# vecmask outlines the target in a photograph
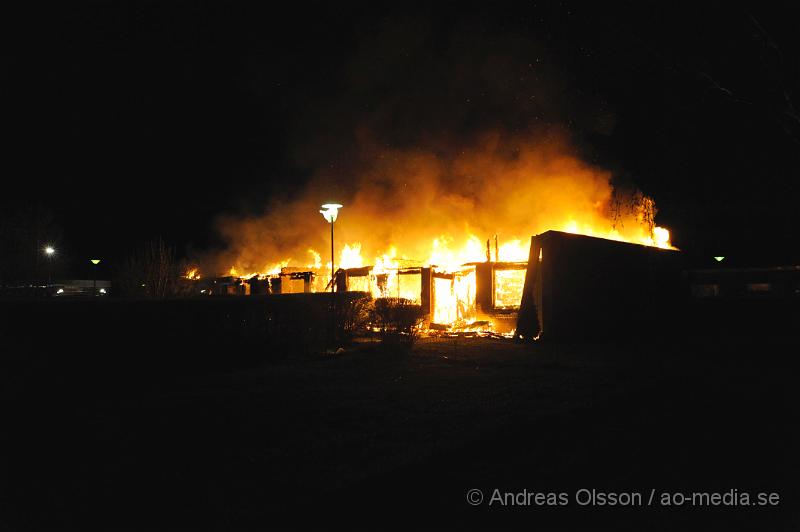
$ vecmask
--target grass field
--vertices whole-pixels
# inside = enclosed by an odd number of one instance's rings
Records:
[[[246,359],[260,362],[230,367],[175,370],[167,361],[172,355],[190,361],[192,353],[173,353],[179,343],[169,343],[169,352],[148,352],[144,368],[125,345],[104,345],[108,360],[98,366],[55,364],[22,354],[4,359],[4,392],[8,415],[3,437],[7,454],[2,497],[5,518],[13,530],[76,529],[418,530],[511,529],[534,530],[796,530],[798,526],[798,399],[796,337],[724,334],[645,341],[518,344],[497,339],[425,338],[409,353],[386,352],[371,342],[357,345],[334,357],[309,353],[285,356],[256,353]],[[616,492],[700,492],[778,492],[778,506],[690,508],[578,506],[572,498],[579,488]],[[503,492],[565,492],[571,503],[561,507],[504,507],[487,503],[495,487]],[[241,357],[240,349],[259,350],[251,342],[207,346],[221,360]],[[66,341],[62,357],[81,357],[81,337]],[[486,500],[476,507],[467,503],[467,490],[481,488]],[[203,344],[195,341],[187,350],[203,350]]]

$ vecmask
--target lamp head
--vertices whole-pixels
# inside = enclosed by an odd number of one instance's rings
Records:
[[[340,205],[342,204],[331,203],[327,204],[322,204],[322,210],[319,211],[323,216],[328,223],[333,223],[336,221],[338,214],[338,210],[344,206]]]

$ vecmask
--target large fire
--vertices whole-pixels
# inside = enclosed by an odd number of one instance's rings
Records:
[[[335,224],[336,269],[367,268],[370,274],[351,278],[347,289],[369,291],[374,297],[397,296],[417,301],[420,297],[419,280],[412,269],[429,266],[442,275],[433,277],[436,305],[431,311],[431,321],[444,324],[470,320],[475,296],[475,262],[521,263],[528,260],[530,237],[551,229],[671,249],[669,230],[655,225],[655,203],[633,188],[621,191],[612,186],[610,173],[579,161],[558,137],[533,141],[494,134],[469,147],[439,153],[416,150],[389,150],[366,143],[351,189],[334,198],[345,204]],[[244,278],[273,276],[288,272],[312,271],[310,291],[324,291],[331,286],[330,225],[317,214],[318,205],[327,202],[330,189],[337,189],[337,173],[322,172],[299,198],[271,205],[264,216],[253,218],[226,218],[219,226],[230,243],[230,250],[220,258],[227,274]],[[525,270],[499,271],[494,280],[494,303],[499,308],[518,307]]]

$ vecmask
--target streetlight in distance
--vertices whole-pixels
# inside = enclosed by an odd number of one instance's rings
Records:
[[[90,262],[94,265],[93,272],[93,290],[92,297],[98,296],[97,295],[96,279],[97,277],[97,266],[100,264],[101,260],[99,259],[90,259]]]
[[[52,270],[53,258],[56,252],[55,248],[51,245],[46,245],[43,250],[48,259],[48,285],[50,285],[52,281],[51,276],[52,278]]]
[[[331,203],[321,205],[322,209],[319,211],[330,225],[331,227],[331,292],[334,292],[335,267],[334,264],[335,259],[334,250],[334,225],[338,215],[338,210],[343,207],[341,204]]]

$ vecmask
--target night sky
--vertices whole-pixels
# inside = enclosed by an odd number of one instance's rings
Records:
[[[290,8],[261,2],[254,5],[194,2],[73,2],[6,11],[3,17],[2,86],[4,254],[17,253],[9,227],[29,220],[32,212],[49,212],[48,236],[74,265],[93,255],[114,263],[139,244],[160,235],[186,257],[218,245],[213,220],[224,213],[257,213],[273,198],[293,195],[319,168],[346,168],[358,129],[367,125],[384,145],[402,147],[420,145],[429,137],[469,138],[489,128],[523,130],[538,124],[565,128],[586,161],[634,183],[657,201],[659,224],[672,228],[674,243],[699,258],[722,253],[745,265],[800,261],[797,206],[800,163],[800,27],[797,7],[712,3],[700,6],[665,3],[499,3],[384,6],[306,3]]]

